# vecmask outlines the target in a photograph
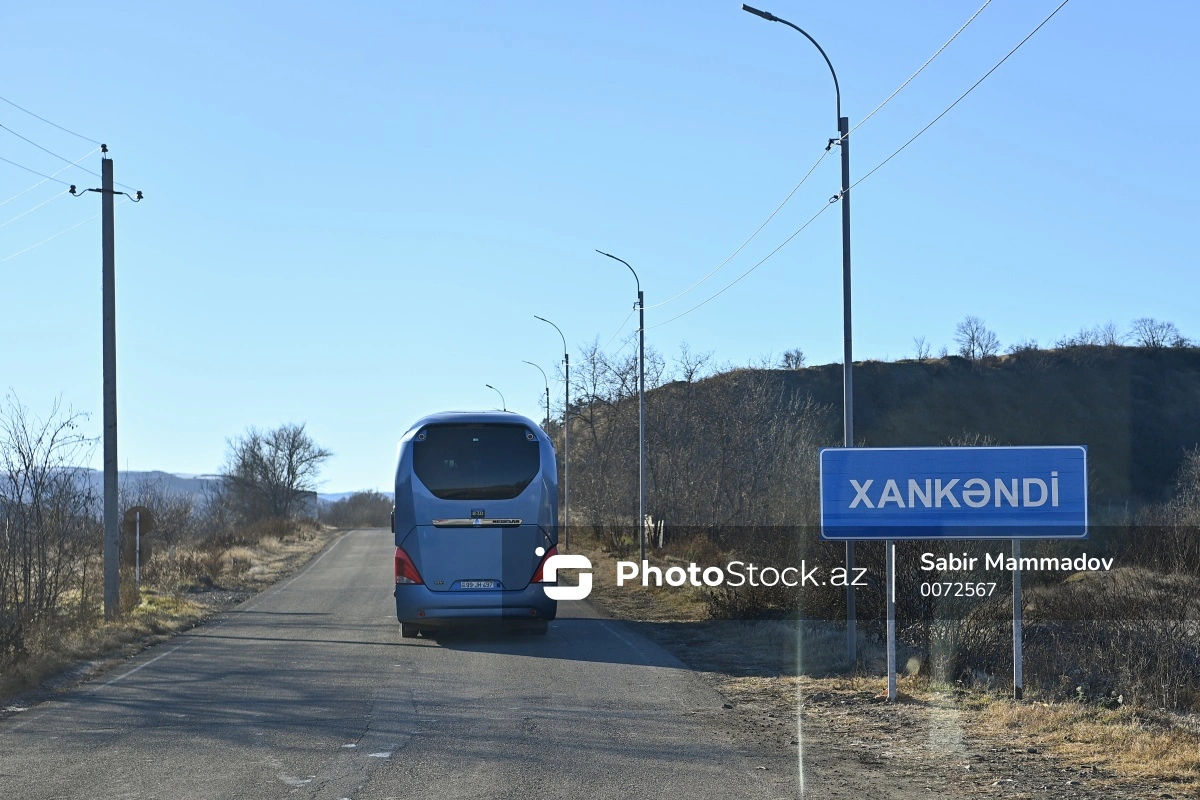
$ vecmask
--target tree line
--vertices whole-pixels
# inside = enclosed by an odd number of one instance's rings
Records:
[[[33,642],[96,623],[102,612],[103,503],[85,468],[97,445],[81,431],[87,417],[56,402],[45,417],[38,417],[10,394],[0,406],[0,667],[26,659]],[[253,428],[229,440],[221,478],[202,496],[175,494],[152,481],[120,485],[118,504],[121,510],[136,505],[152,509],[157,556],[143,565],[145,575],[153,579],[156,569],[165,569],[186,582],[189,572],[219,572],[225,551],[265,535],[281,536],[292,531],[306,497],[315,489],[320,467],[332,454],[314,442],[302,424],[286,424],[265,432]],[[137,598],[123,588],[122,606],[137,605]],[[175,556],[180,548],[189,548],[187,558]]]

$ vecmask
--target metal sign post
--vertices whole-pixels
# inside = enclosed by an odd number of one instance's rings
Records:
[[[140,588],[142,562],[150,557],[149,542],[142,537],[151,533],[155,526],[154,516],[150,509],[144,506],[134,506],[125,511],[122,519],[121,532],[123,536],[122,547],[122,559],[126,565],[130,561],[134,561],[135,571],[135,584]]]
[[[886,556],[887,626],[887,698],[889,702],[895,702],[897,698],[896,675],[896,625],[895,602],[895,541],[889,540],[885,542]]]
[[[1014,560],[1013,581],[1013,663],[1014,699],[1020,701],[1023,697],[1023,662],[1022,645],[1023,631],[1022,608],[1022,593],[1020,563],[1021,557],[1021,539],[1012,539],[1012,555]]]

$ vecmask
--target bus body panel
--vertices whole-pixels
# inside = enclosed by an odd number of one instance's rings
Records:
[[[505,590],[522,590],[528,585],[541,560],[535,549],[542,546],[544,553],[549,551],[548,538],[535,524],[514,527],[437,527],[423,525],[415,528],[400,545],[415,562],[427,588],[433,591],[460,591],[458,583],[463,580],[495,580]]]

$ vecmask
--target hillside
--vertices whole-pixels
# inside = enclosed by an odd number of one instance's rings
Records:
[[[979,434],[1005,445],[1082,444],[1088,445],[1092,506],[1156,501],[1168,498],[1185,449],[1200,444],[1200,348],[1111,348],[1084,346],[1057,350],[1032,350],[975,363],[958,357],[914,361],[857,363],[854,371],[855,439],[862,446],[930,446],[947,444],[951,438]],[[840,444],[842,419],[842,367],[836,364],[795,370],[744,370],[738,376],[781,386],[780,396],[811,396],[815,402],[830,407],[828,442]],[[715,376],[697,385],[697,389],[727,376]],[[678,383],[662,388],[667,394]]]

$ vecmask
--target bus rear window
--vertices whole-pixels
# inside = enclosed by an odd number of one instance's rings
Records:
[[[456,500],[495,500],[516,498],[536,476],[540,467],[539,441],[523,426],[500,424],[473,424],[469,425],[432,425],[423,429],[413,442],[413,469],[420,481],[439,499]]]

